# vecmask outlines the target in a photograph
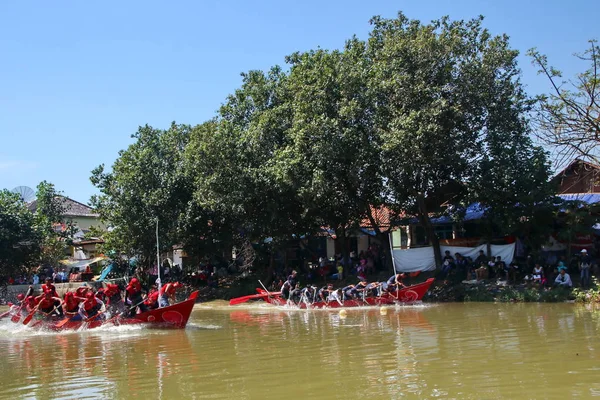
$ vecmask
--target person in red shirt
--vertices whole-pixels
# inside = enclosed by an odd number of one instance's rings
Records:
[[[76,289],[76,293],[75,291],[77,297],[85,298],[87,292],[91,290],[85,283],[84,284]]]
[[[137,278],[133,277],[125,289],[126,293],[126,302],[132,306],[131,313],[132,317],[136,312],[136,308],[139,308],[141,312],[146,312],[147,308],[142,297],[142,288],[140,283]]]
[[[177,290],[181,285],[178,281],[174,283],[168,283],[162,286],[160,290],[159,297],[159,303],[160,307],[166,307],[170,305],[169,298],[175,302],[175,294]]]
[[[55,287],[52,282],[52,278],[48,277],[45,281],[45,284],[42,284],[42,292],[45,293],[50,293],[51,297],[52,297],[59,300],[54,302],[55,303],[52,308],[56,308],[56,310],[59,316],[63,316],[62,310],[60,297],[57,292]]]
[[[58,312],[58,309],[62,303],[61,299],[52,295],[51,291],[47,291],[36,298],[37,302],[38,302],[36,308],[40,311],[48,315],[48,316],[53,315],[58,315],[62,316],[62,313]]]
[[[71,292],[67,292],[64,296],[63,303],[63,310],[65,315],[67,316],[75,317],[78,315],[79,307],[80,302],[84,301],[85,298],[78,297],[75,293]]]
[[[79,313],[81,317],[88,320],[98,315],[101,309],[105,307],[104,303],[95,296],[93,292],[87,292],[85,301],[80,304],[79,309]]]
[[[37,298],[38,297],[31,296],[27,296],[25,300],[25,304],[24,308],[26,312],[24,313],[27,315],[36,310],[39,302]]]
[[[148,295],[145,300],[144,303],[149,309],[154,309],[158,308],[158,306],[159,292],[156,290],[152,290]]]
[[[124,309],[124,305],[120,289],[118,285],[109,283],[106,287],[104,291],[107,307],[111,314],[118,313],[122,312]]]
[[[47,279],[46,277],[45,284],[41,284],[42,292],[50,292],[53,297],[59,297],[55,287],[52,282],[52,278],[48,277]]]

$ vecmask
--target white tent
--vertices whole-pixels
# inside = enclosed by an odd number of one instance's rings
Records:
[[[407,250],[393,249],[393,255],[396,272],[410,272],[435,270],[435,259],[432,247],[422,247],[424,248],[405,249]],[[465,257],[470,257],[474,260],[478,255],[480,250],[487,251],[487,245],[482,245],[475,247],[445,246],[440,246],[442,254],[448,249],[453,257],[455,253],[459,253]],[[514,257],[515,247],[515,243],[504,245],[491,245],[491,252],[494,257],[501,256],[502,260],[507,264],[511,263]]]

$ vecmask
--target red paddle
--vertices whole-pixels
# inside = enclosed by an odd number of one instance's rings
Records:
[[[239,304],[244,303],[252,299],[256,299],[268,297],[269,295],[265,293],[266,294],[259,294],[251,295],[235,298],[230,300],[229,304],[231,305],[235,305]]]
[[[27,317],[23,320],[23,324],[26,325],[31,321],[35,313],[37,312],[38,306],[36,306],[34,310],[32,310]]]

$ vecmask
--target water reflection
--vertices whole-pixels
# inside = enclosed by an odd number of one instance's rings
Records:
[[[599,309],[568,304],[450,304],[433,306],[402,307],[350,309],[344,317],[336,311],[318,310],[301,310],[256,306],[237,308],[206,305],[194,312],[190,328],[183,331],[159,331],[125,328],[96,332],[65,334],[31,334],[0,323],[0,346],[5,352],[0,368],[0,398],[145,398],[278,399],[282,397],[319,399],[380,398],[390,399],[409,398],[587,398],[600,395],[598,336],[600,317]]]

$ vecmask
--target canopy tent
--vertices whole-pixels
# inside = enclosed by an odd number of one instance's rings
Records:
[[[396,272],[402,272],[430,271],[436,268],[434,255],[432,247],[423,247],[403,250],[401,249],[395,249],[392,251]],[[474,260],[477,256],[480,250],[487,251],[486,244],[475,247],[445,246],[441,246],[441,251],[443,255],[446,250],[450,251],[453,258],[455,253],[459,253],[465,257],[470,257]],[[491,252],[494,257],[500,256],[505,263],[509,264],[514,259],[515,243],[503,245],[491,245]]]
[[[69,268],[76,268],[80,270],[84,270],[87,266],[93,264],[97,262],[102,261],[107,259],[107,257],[102,256],[100,257],[96,257],[91,259],[79,260],[80,259],[75,260],[65,259],[66,260],[62,260],[59,262]]]

